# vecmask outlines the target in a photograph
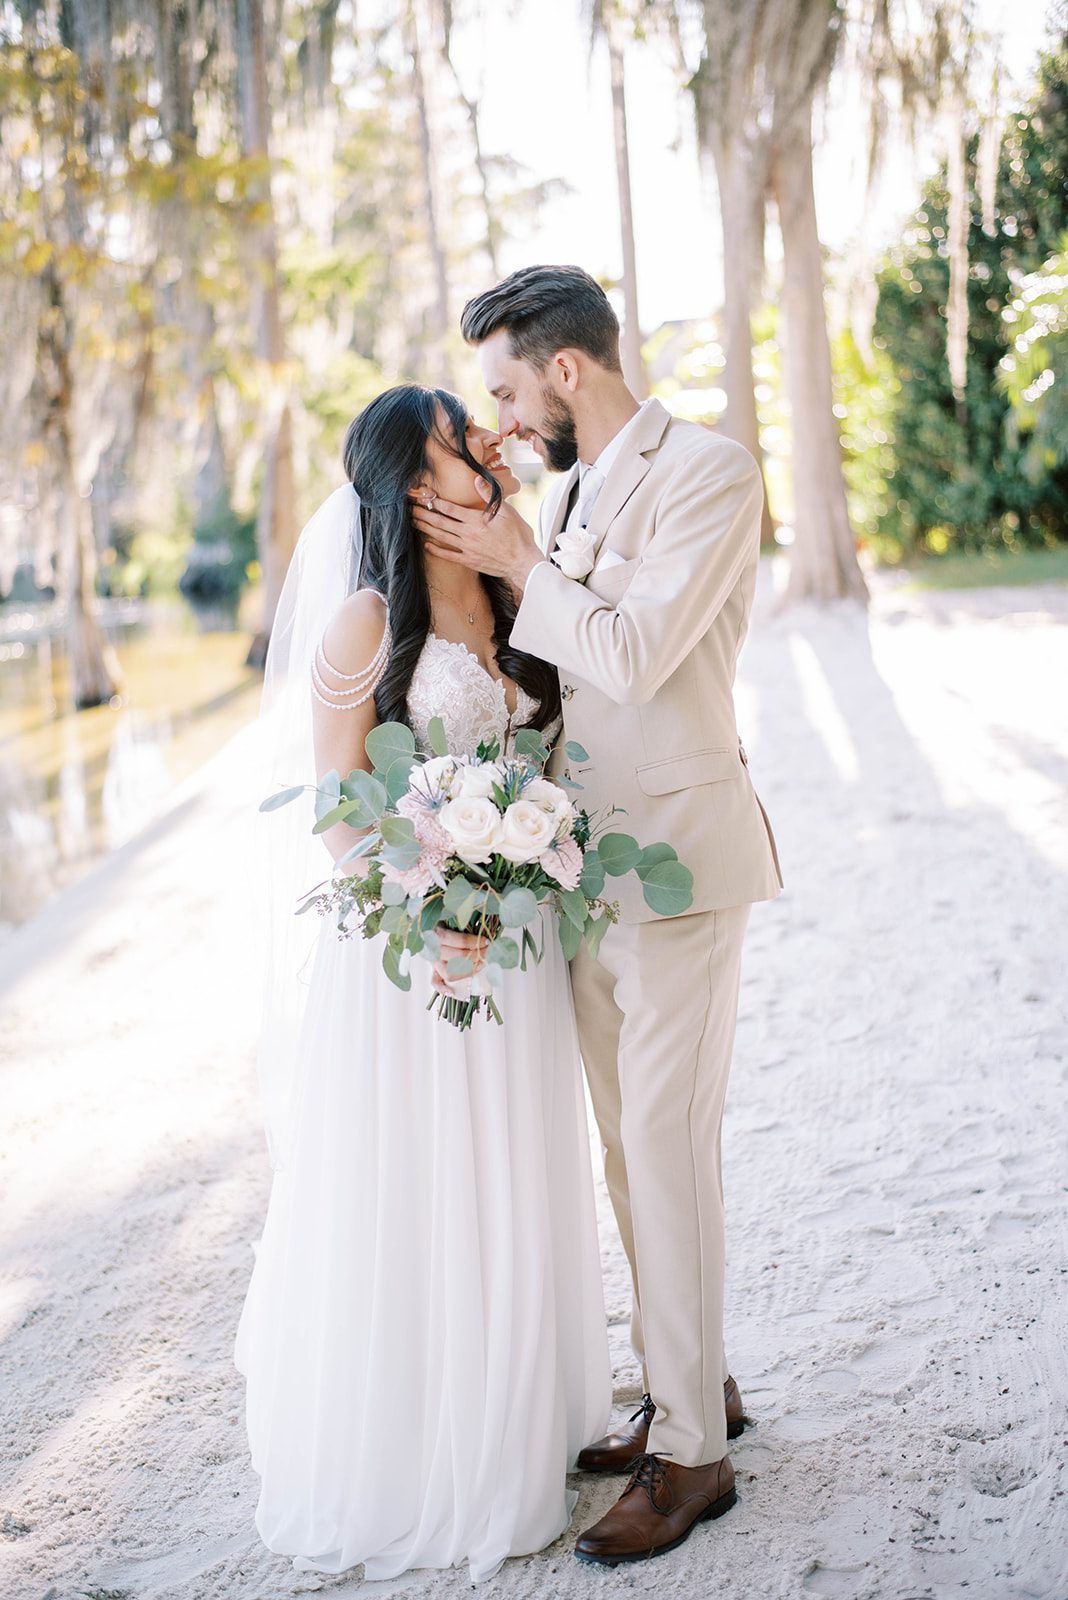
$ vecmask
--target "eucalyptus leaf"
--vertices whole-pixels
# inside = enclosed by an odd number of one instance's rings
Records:
[[[445,970],[448,977],[453,978],[468,976],[474,973],[475,967],[473,960],[468,957],[457,957],[448,961]]]
[[[586,898],[579,889],[560,891],[559,900],[568,921],[573,922],[581,931],[585,926],[587,915],[587,905]]]
[[[339,773],[332,769],[319,779],[315,794],[315,815],[318,820],[334,809],[341,798],[341,782]]]
[[[692,904],[693,874],[677,860],[658,862],[642,874],[643,891],[646,902],[653,911],[665,916],[679,915],[688,910]]]
[[[500,899],[499,915],[502,925],[513,928],[523,926],[528,923],[536,916],[538,904],[536,897],[528,888],[514,887],[506,892]]]
[[[544,953],[544,945],[540,948],[529,927],[524,927],[522,931],[522,937],[523,959],[520,966],[525,970],[525,959],[528,952],[536,965],[541,963]]]
[[[597,918],[590,918],[587,922],[584,932],[584,936],[591,955],[596,959],[602,941],[607,930],[611,924],[610,918],[604,914]]]
[[[556,773],[552,781],[571,791],[578,792],[582,792],[585,786],[577,782],[565,773]]]
[[[539,730],[531,728],[521,728],[515,735],[514,746],[516,754],[529,758],[543,764],[548,755],[543,736]]]
[[[304,785],[298,785],[282,789],[269,796],[261,802],[258,808],[259,812],[270,812],[290,803],[304,792]]]
[[[584,762],[590,759],[588,753],[583,746],[576,741],[568,740],[565,744],[565,752],[569,760],[580,762]]]
[[[388,804],[393,807],[408,790],[414,761],[411,757],[403,756],[394,760],[382,777]]]
[[[417,841],[413,840],[397,846],[383,845],[380,851],[381,858],[399,871],[407,871],[416,865],[420,857],[421,849]]]
[[[587,899],[597,899],[605,887],[605,869],[599,857],[596,847],[590,847],[585,853],[578,886]]]
[[[387,815],[382,817],[380,828],[381,835],[385,843],[394,846],[404,845],[415,839],[414,825],[410,819],[403,817]]]
[[[405,904],[407,897],[404,889],[398,882],[385,879],[382,884],[381,895],[383,904],[388,907],[393,907]]]
[[[501,987],[504,981],[503,972],[500,966],[493,962],[487,962],[483,969],[489,982],[494,989]]]
[[[441,951],[441,944],[437,933],[430,929],[422,929],[423,952],[429,960],[436,961],[440,959]]]
[[[388,978],[400,989],[405,992],[410,991],[412,982],[410,974],[402,969],[402,953],[396,949],[392,941],[387,941],[383,951],[382,966]]]
[[[360,802],[356,800],[343,800],[318,818],[312,829],[313,834],[319,835],[341,822],[347,821],[360,807]],[[353,826],[361,826],[358,821]]]
[[[466,929],[478,905],[480,892],[479,888],[461,875],[451,880],[445,892],[443,911],[445,918],[454,922],[461,931]]]
[[[570,960],[576,955],[582,942],[584,930],[569,919],[565,919],[560,922],[559,926],[561,947],[566,958]]]
[[[645,847],[642,852],[641,858],[636,869],[639,877],[644,878],[650,868],[666,861],[678,861],[677,852],[670,845],[661,842]]]
[[[363,838],[338,859],[337,865],[339,866],[355,860],[373,850],[380,841],[380,835],[376,831]]]
[[[353,794],[353,798],[361,802],[366,809],[377,819],[385,809],[387,801],[385,787],[377,778],[361,769],[356,769],[347,780]]]
[[[396,934],[406,930],[409,921],[405,907],[400,904],[387,904],[380,921],[380,928],[388,934]]]
[[[631,836],[620,833],[607,833],[598,842],[597,849],[599,858],[606,872],[613,876],[622,876],[636,867],[642,858],[642,849]]]
[[[414,756],[416,746],[413,731],[404,724],[396,722],[378,724],[366,737],[365,750],[376,771],[385,772],[398,757]]]
[[[489,944],[486,953],[487,962],[491,962],[503,969],[513,969],[519,965],[520,955],[519,944],[513,939],[505,935],[501,935]]]
[[[435,756],[442,757],[448,755],[448,742],[443,721],[440,716],[433,716],[427,726],[427,740]]]

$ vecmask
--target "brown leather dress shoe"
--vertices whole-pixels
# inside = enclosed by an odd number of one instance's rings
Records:
[[[742,1400],[734,1378],[729,1375],[724,1385],[724,1393],[728,1439],[735,1439],[744,1432],[745,1420]]]
[[[736,1503],[735,1477],[730,1458],[689,1469],[654,1455],[646,1454],[640,1458],[623,1495],[599,1522],[580,1536],[574,1553],[583,1562],[608,1566],[652,1558],[680,1546],[698,1523],[720,1517]]]
[[[639,1408],[620,1429],[586,1447],[578,1454],[576,1470],[600,1473],[620,1473],[632,1470],[640,1456],[646,1451],[650,1427],[657,1408],[647,1393],[642,1398]],[[745,1422],[741,1397],[734,1378],[729,1376],[724,1385],[724,1395],[728,1439],[737,1438],[744,1430]]]

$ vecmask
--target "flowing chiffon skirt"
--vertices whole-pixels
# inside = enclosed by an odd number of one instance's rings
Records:
[[[246,1378],[246,1416],[253,1464],[262,1481],[255,1522],[265,1544],[301,1568],[337,1573],[363,1562],[368,1579],[386,1579],[414,1567],[448,1567],[467,1560],[474,1581],[493,1576],[505,1558],[542,1549],[565,1531],[573,1504],[564,1477],[580,1448],[607,1428],[611,1390],[585,1109],[567,967],[551,924],[542,965],[505,974],[502,1027],[480,1017],[465,1035],[428,1013],[430,967],[413,961],[411,993],[397,991],[380,970],[381,942],[341,941],[325,924],[318,945],[301,1040],[295,1135],[291,1156],[274,1177],[268,1212],[236,1338],[235,1362]]]

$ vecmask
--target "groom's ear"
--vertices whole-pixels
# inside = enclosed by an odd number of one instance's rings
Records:
[[[577,351],[565,349],[557,352],[549,359],[548,368],[554,387],[573,393],[578,386],[581,373],[581,363]]]

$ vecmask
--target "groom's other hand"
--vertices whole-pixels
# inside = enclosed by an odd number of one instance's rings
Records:
[[[504,578],[520,597],[530,572],[545,559],[537,544],[533,531],[514,507],[504,502],[493,516],[486,510],[466,508],[435,497],[431,505],[415,504],[412,517],[424,537],[428,553],[487,575]],[[487,487],[479,482],[480,492],[489,493]]]

